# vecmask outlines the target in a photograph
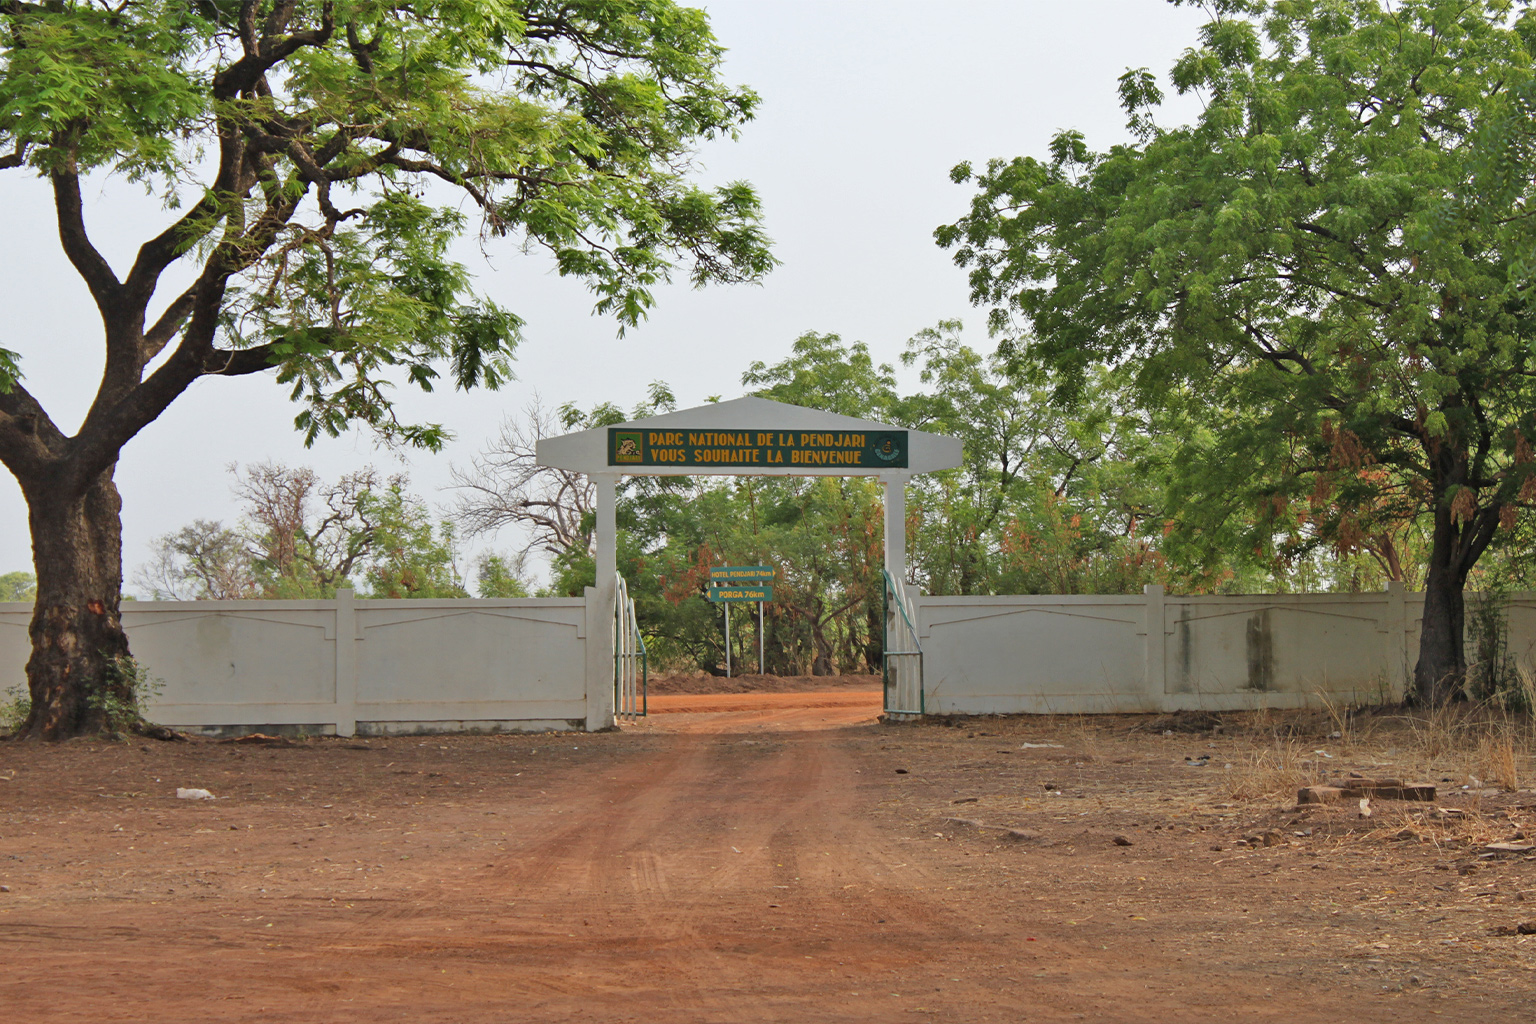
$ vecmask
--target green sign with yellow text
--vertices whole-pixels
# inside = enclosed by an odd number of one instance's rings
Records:
[[[607,465],[615,467],[674,467],[698,469],[839,469],[854,472],[906,468],[908,464],[908,431],[855,432],[739,429],[687,430],[682,429],[652,430],[609,428]]]
[[[771,581],[775,575],[775,571],[773,567],[762,565],[755,566],[718,566],[709,568],[711,583],[726,583],[752,581]]]
[[[772,585],[762,585],[748,584],[737,586],[718,586],[709,588],[705,594],[710,602],[774,602]]]

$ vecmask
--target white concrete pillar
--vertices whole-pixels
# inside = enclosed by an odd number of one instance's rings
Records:
[[[615,473],[597,473],[592,475],[596,491],[594,536],[595,546],[595,585],[587,594],[587,622],[586,641],[588,645],[586,693],[587,710],[586,727],[589,732],[614,726],[615,619],[617,542],[616,513],[616,493],[619,476]]]
[[[584,590],[586,625],[583,635],[586,645],[584,694],[586,705],[585,726],[586,731],[598,731],[615,725],[614,688],[615,663],[613,653],[614,628],[613,589],[610,584],[606,601],[599,588],[589,587]]]
[[[906,574],[906,540],[905,517],[906,512],[905,491],[908,477],[904,475],[891,475],[883,478],[885,495],[884,506],[884,555],[885,567],[898,587],[904,585]]]
[[[617,537],[616,532],[616,497],[618,474],[593,474],[596,493],[595,512],[596,516],[595,533],[596,584],[600,591],[606,586],[611,588],[616,570]]]
[[[350,588],[341,588],[337,592],[334,602],[335,610],[335,730],[338,737],[353,737],[356,730],[356,706],[358,695],[357,644],[359,638],[356,617],[355,594]]]
[[[1147,710],[1174,710],[1168,699],[1166,644],[1166,596],[1164,587],[1160,584],[1145,584],[1144,589],[1145,658],[1143,674],[1148,704]]]

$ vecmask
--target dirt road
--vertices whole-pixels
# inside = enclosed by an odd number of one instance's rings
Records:
[[[1208,840],[1136,833],[1136,845],[990,832],[948,821],[955,793],[998,789],[998,771],[1020,771],[1017,756],[983,780],[978,755],[1002,741],[927,727],[896,729],[869,724],[872,708],[849,706],[661,715],[622,734],[314,742],[272,747],[220,744],[0,746],[0,913],[0,996],[9,1020],[798,1022],[939,1020],[958,1021],[1506,1020],[1531,1004],[1531,950],[1509,944],[1492,959],[1428,944],[1446,925],[1424,924],[1411,983],[1401,961],[1406,924],[1387,934],[1342,893],[1341,879],[1277,850],[1218,858]],[[206,786],[221,797],[209,803],[174,799],[175,786]],[[1405,890],[1447,880],[1427,866],[1397,883]],[[1491,982],[1451,975],[1472,962]],[[1072,770],[1041,758],[1046,773]]]
[[[883,691],[866,691],[799,693],[728,693],[660,695],[648,697],[649,715],[686,713],[701,716],[686,724],[668,722],[663,728],[669,731],[713,731],[719,727],[738,732],[756,726],[783,731],[793,731],[811,727],[835,727],[874,723],[883,707]],[[729,719],[717,720],[709,716],[721,713],[733,713]],[[753,717],[742,717],[745,712],[754,712]]]

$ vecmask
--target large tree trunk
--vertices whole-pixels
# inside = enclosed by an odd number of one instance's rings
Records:
[[[81,494],[62,493],[48,484],[23,488],[27,499],[37,581],[37,597],[30,629],[32,652],[26,668],[32,709],[20,735],[52,740],[101,731],[109,726],[109,709],[131,707],[133,686],[119,666],[130,650],[120,620],[121,572],[121,500],[108,468]]]
[[[1419,655],[1414,674],[1415,691],[1419,702],[1431,706],[1446,703],[1458,694],[1466,672],[1464,641],[1464,588],[1466,573],[1444,556],[1437,544],[1432,552],[1425,588]]]
[[[1463,508],[1459,513],[1452,497],[1466,478],[1467,454],[1445,445],[1437,454],[1436,504],[1422,618],[1419,658],[1414,671],[1415,697],[1429,707],[1444,704],[1461,694],[1466,672],[1464,633],[1464,588],[1471,570],[1491,542],[1500,523],[1501,505],[1496,502],[1480,508]]]

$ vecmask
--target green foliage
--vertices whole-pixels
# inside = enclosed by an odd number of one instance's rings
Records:
[[[17,571],[0,575],[0,601],[30,601],[35,598],[36,590],[36,578],[32,573],[24,571]]]
[[[896,402],[896,384],[893,368],[887,364],[875,364],[864,341],[845,346],[839,335],[808,332],[795,339],[790,357],[772,366],[756,360],[742,376],[743,385],[754,388],[750,393],[759,397],[839,414],[864,418],[885,419]]]
[[[434,523],[422,504],[404,493],[402,481],[395,481],[383,492],[365,494],[362,513],[372,520],[371,555],[364,577],[366,584],[365,596],[371,598],[460,598],[469,596],[455,567],[455,539],[451,523]]]
[[[425,503],[407,491],[408,481],[400,475],[383,481],[370,467],[325,484],[308,468],[291,468],[268,462],[233,470],[236,476],[235,492],[243,501],[243,519],[236,529],[201,520],[156,540],[151,560],[134,578],[157,599],[197,600],[247,598],[326,599],[343,587],[356,589],[365,597],[394,598],[468,596],[456,567],[457,549],[452,523],[434,521]]]
[[[1176,90],[1201,96],[1204,111],[1193,125],[1163,128],[1152,119],[1159,90],[1140,72],[1121,84],[1136,143],[1094,153],[1078,133],[1059,133],[1046,160],[1023,158],[955,168],[954,180],[976,182],[970,214],[936,234],[970,273],[973,300],[986,306],[1008,356],[1068,402],[1083,394],[1097,366],[1124,367],[1154,429],[1183,439],[1171,466],[1168,502],[1188,557],[1247,551],[1280,564],[1325,544],[1343,553],[1367,551],[1389,563],[1402,552],[1381,543],[1421,519],[1429,540],[1427,586],[1432,594],[1455,592],[1500,530],[1512,527],[1536,496],[1536,464],[1527,439],[1536,434],[1536,320],[1531,313],[1536,225],[1527,212],[1536,195],[1535,14],[1502,0],[1321,3],[1256,1],[1225,7],[1171,71]],[[1459,648],[1432,675],[1458,672]],[[1434,600],[1449,616],[1460,597]]]
[[[476,562],[476,594],[482,598],[524,598],[532,596],[530,583],[524,571],[522,557],[512,558],[496,554],[485,554]]]
[[[1153,582],[1199,591],[1232,587],[1252,572],[1243,559],[1223,559],[1185,571],[1169,564],[1162,552],[1165,494],[1163,468],[1172,457],[1175,439],[1149,432],[1146,415],[1135,408],[1124,374],[1097,369],[1087,375],[1081,393],[1061,402],[1016,360],[984,356],[964,343],[961,322],[952,319],[920,332],[909,341],[901,361],[919,370],[920,391],[900,395],[891,366],[874,364],[864,343],[845,344],[839,336],[808,333],[797,340],[789,357],[773,366],[753,363],[742,382],[764,397],[961,438],[965,455],[961,469],[914,478],[908,486],[909,580],[936,594],[1127,592]]]
[[[583,279],[595,295],[594,310],[630,327],[646,316],[656,286],[681,268],[695,284],[754,280],[772,268],[754,191],[742,182],[705,189],[689,181],[692,149],[700,140],[733,135],[752,115],[757,97],[719,81],[723,53],[703,13],[665,0],[510,0],[503,2],[356,0],[187,4],[144,0],[128,4],[16,3],[0,6],[0,169],[22,166],[52,177],[63,220],[65,247],[97,299],[105,321],[145,310],[165,269],[180,261],[196,283],[150,328],[113,385],[135,400],[110,402],[86,424],[123,443],[199,375],[276,371],[302,406],[295,423],[308,441],[364,422],[390,439],[436,449],[447,436],[440,425],[399,422],[388,389],[400,381],[431,391],[445,372],[455,387],[497,386],[507,380],[522,320],[476,294],[469,273],[446,254],[473,209],[484,235],[548,253],[561,274]],[[183,213],[165,233],[144,245],[128,282],[114,280],[74,217],[81,175],[99,172],[141,182]],[[150,391],[140,381],[143,367],[167,345],[178,354]],[[19,356],[0,349],[0,394],[20,387]]]
[[[965,451],[963,467],[914,481],[910,508],[919,521],[911,560],[915,579],[932,593],[1075,592],[1131,586],[1130,582],[1089,581],[1076,570],[1126,537],[1135,537],[1151,506],[1149,498],[1157,489],[1127,467],[1148,457],[1155,447],[1136,416],[1118,410],[1117,380],[1101,372],[1071,404],[1053,404],[1044,388],[1017,372],[1017,367],[998,357],[985,357],[962,342],[960,321],[945,321],[912,337],[902,358],[906,365],[919,367],[924,390],[898,402],[898,418],[911,426],[961,438]],[[1027,564],[1049,548],[1060,572],[1037,576]]]
[[[781,674],[824,674],[841,671],[867,671],[878,662],[879,627],[881,518],[879,487],[871,480],[830,478],[743,478],[735,481],[698,478],[682,486],[652,492],[631,488],[620,500],[620,569],[626,576],[649,647],[659,664],[689,664],[714,671],[724,664],[722,607],[705,601],[709,567],[724,564],[767,564],[776,567],[775,601],[765,609],[767,670]],[[732,636],[735,664],[756,664],[756,628],[741,628],[749,617],[738,608]]]
[[[378,384],[399,367],[409,382],[429,392],[438,384],[438,364],[450,363],[453,384],[464,390],[481,384],[494,389],[512,377],[508,357],[519,336],[522,320],[486,300],[466,305],[454,301],[473,286],[467,269],[445,257],[452,240],[464,231],[464,218],[457,211],[436,209],[411,195],[389,193],[356,219],[356,228],[338,228],[324,247],[299,245],[284,257],[285,290],[266,287],[243,296],[243,344],[266,345],[278,367],[277,381],[291,385],[289,396],[307,406],[296,419],[308,443],[322,433],[337,437],[358,417],[406,442],[436,449],[444,438],[439,428],[402,426],[387,418],[389,405]]]
[[[244,536],[216,521],[197,519],[191,524],[153,541],[151,561],[136,575],[136,581],[146,589],[153,600],[172,600],[239,599],[259,596],[259,585],[254,575],[251,551]]]
[[[1503,508],[1517,504],[1531,471],[1519,447],[1533,429],[1528,363],[1534,327],[1526,305],[1534,280],[1525,262],[1536,230],[1520,212],[1536,191],[1528,170],[1536,138],[1522,112],[1535,95],[1526,14],[1511,22],[1508,3],[1453,4],[1425,0],[1398,5],[1251,4],[1255,20],[1218,19],[1173,70],[1176,88],[1203,94],[1208,106],[1196,125],[1151,131],[1144,144],[1092,153],[1075,134],[1059,136],[1050,160],[995,161],[979,176],[957,167],[957,180],[976,179],[979,192],[969,216],[937,233],[970,271],[974,299],[992,305],[992,322],[1020,363],[1048,372],[1061,396],[1081,392],[1094,363],[1134,365],[1137,400],[1165,415],[1160,426],[1190,430],[1183,456],[1184,507],[1229,509],[1261,497],[1294,502],[1322,483],[1332,496],[1313,503],[1308,515],[1344,547],[1379,518],[1401,519],[1425,508],[1446,510],[1459,530],[1490,534]],[[1237,542],[1214,511],[1201,522],[1212,542]],[[1260,539],[1271,520],[1255,516],[1244,540]],[[1015,315],[1033,332],[1018,335]]]
[[[5,690],[0,697],[0,732],[15,733],[24,725],[30,715],[31,707],[30,692],[23,685],[13,685]]]
[[[148,723],[143,714],[144,706],[159,696],[163,689],[164,681],[149,674],[147,669],[130,656],[124,655],[109,659],[104,685],[92,691],[87,698],[88,707],[102,716],[103,730],[108,733],[128,733]]]

